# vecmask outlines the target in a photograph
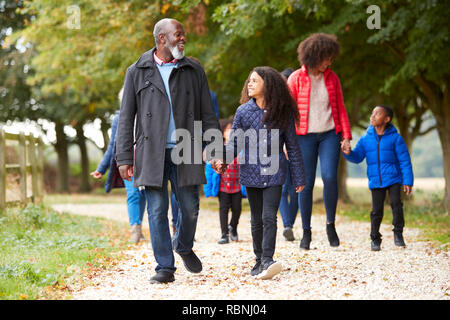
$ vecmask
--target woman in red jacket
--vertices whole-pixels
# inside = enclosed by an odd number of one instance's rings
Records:
[[[340,154],[340,141],[349,146],[352,136],[348,116],[346,111],[340,82],[338,76],[329,68],[334,58],[338,56],[340,50],[340,46],[335,36],[321,33],[317,33],[310,36],[300,43],[297,50],[301,68],[292,73],[288,79],[288,85],[297,104],[300,116],[300,123],[296,127],[296,132],[303,157],[306,176],[306,187],[299,195],[299,203],[301,214],[303,230],[303,237],[300,244],[300,248],[309,250],[311,239],[311,220],[313,197],[313,191],[315,180],[317,161],[320,158],[321,175],[324,185],[323,196],[327,219],[326,230],[330,245],[334,247],[339,246],[339,239],[335,229],[335,218],[338,195],[337,173]]]

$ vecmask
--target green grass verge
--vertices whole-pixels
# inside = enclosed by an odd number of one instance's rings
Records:
[[[113,254],[123,248],[126,243],[123,230],[127,225],[98,218],[61,214],[43,206],[30,205],[23,209],[17,208],[10,208],[0,213],[0,299],[59,299],[70,298],[70,288],[69,284],[79,280],[84,273],[96,269],[103,269],[114,263]]]

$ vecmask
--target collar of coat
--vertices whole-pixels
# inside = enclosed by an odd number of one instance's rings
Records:
[[[307,76],[308,78],[309,76],[307,71],[307,67],[304,65],[303,64],[300,70],[300,72]],[[330,73],[332,71],[328,68],[327,68],[324,73],[324,79],[326,79]]]
[[[398,132],[394,125],[390,123],[386,126],[386,127],[383,135],[386,136],[392,134],[394,134]],[[370,124],[367,130],[367,134],[375,136],[377,135],[375,128],[371,125]]]
[[[139,68],[154,68],[156,67],[156,63],[154,59],[153,55],[156,49],[156,47],[155,47],[150,50],[146,52],[140,57],[136,63],[136,67]],[[189,58],[183,57],[182,59],[178,60],[178,68],[189,67],[190,67],[194,68],[193,63]]]

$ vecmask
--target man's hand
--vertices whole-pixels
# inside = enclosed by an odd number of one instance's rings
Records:
[[[223,174],[226,170],[227,166],[227,164],[222,161],[224,160],[216,159],[212,159],[210,163],[211,163],[211,166],[215,172],[219,174]]]
[[[298,193],[302,192],[302,191],[305,187],[305,185],[301,185],[303,186],[297,186],[296,189],[296,193]]]
[[[90,175],[94,177],[93,178],[97,179],[101,179],[103,175],[104,174],[99,173],[101,172],[95,171],[93,172],[91,172]]]
[[[133,166],[129,165],[122,165],[118,167],[121,178],[128,181],[131,181],[131,177],[133,176],[134,168]]]
[[[351,148],[350,141],[349,139],[345,139],[341,141],[341,149],[344,154],[349,155],[351,152]]]
[[[408,196],[410,195],[412,190],[412,186],[404,185],[403,186],[403,190],[406,194]]]

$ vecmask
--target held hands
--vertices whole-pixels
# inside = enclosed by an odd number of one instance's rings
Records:
[[[403,185],[403,190],[406,194],[406,196],[409,196],[410,195],[412,190],[412,186],[407,185]]]
[[[121,178],[128,181],[131,181],[131,177],[133,176],[134,168],[133,166],[129,165],[122,165],[118,167]]]
[[[303,186],[297,186],[296,189],[296,193],[298,193],[302,192],[302,191],[305,187],[305,185],[301,185]]]
[[[211,166],[214,171],[219,174],[223,174],[226,171],[227,165],[223,160],[217,159],[212,159],[210,163],[211,163]]]
[[[349,139],[345,139],[341,141],[341,149],[344,154],[349,155],[351,152],[351,147]]]

